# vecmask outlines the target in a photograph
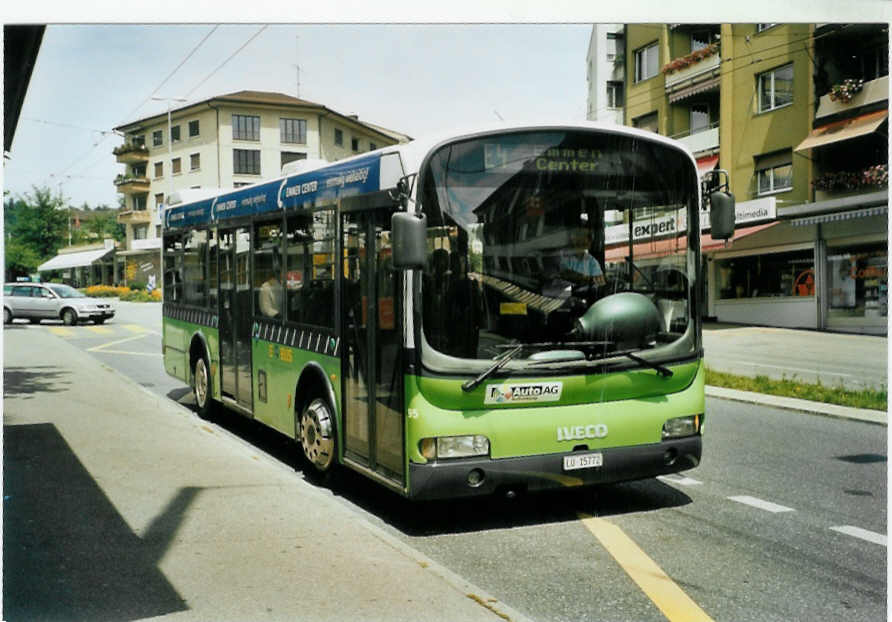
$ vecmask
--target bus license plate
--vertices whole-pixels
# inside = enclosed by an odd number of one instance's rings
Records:
[[[563,467],[565,471],[601,467],[603,464],[603,455],[600,453],[591,453],[589,454],[576,454],[563,457]]]

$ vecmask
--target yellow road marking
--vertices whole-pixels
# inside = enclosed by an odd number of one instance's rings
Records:
[[[126,338],[103,344],[87,349],[87,351],[102,351],[109,347],[136,340],[143,339],[145,335],[138,335]]]
[[[580,513],[579,517],[588,530],[595,535],[608,552],[613,556],[623,569],[671,622],[713,622],[711,618],[649,557],[617,526],[603,519]]]
[[[107,335],[115,333],[111,328],[103,326],[87,326],[86,328],[92,332],[102,335]]]
[[[161,335],[161,333],[147,328],[141,325],[129,324],[123,324],[122,327],[131,332],[145,334],[150,334]]]
[[[49,331],[53,334],[63,337],[71,337],[75,336],[74,330],[70,328],[57,326],[50,326]]]

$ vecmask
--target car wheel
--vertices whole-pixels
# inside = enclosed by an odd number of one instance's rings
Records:
[[[12,319],[13,319],[11,312],[8,308],[4,308],[4,324],[8,324],[12,323]]]
[[[72,309],[68,308],[68,309],[63,310],[61,317],[64,324],[70,326],[74,325],[77,321],[77,317],[75,313]]]
[[[329,475],[335,462],[336,439],[335,434],[333,413],[326,399],[316,398],[307,405],[299,416],[297,435],[305,458],[316,476],[325,476]]]
[[[206,358],[203,356],[196,360],[193,370],[193,392],[199,416],[203,418],[208,418],[211,413],[213,403],[211,377],[208,364]]]

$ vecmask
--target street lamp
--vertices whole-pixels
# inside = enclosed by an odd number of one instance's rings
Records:
[[[168,149],[168,191],[164,203],[165,207],[168,204],[172,191],[172,136],[171,113],[171,102],[175,101],[180,102],[188,101],[184,98],[176,97],[154,97],[150,98],[154,101],[165,101],[167,104],[167,119],[168,131],[167,135]]]

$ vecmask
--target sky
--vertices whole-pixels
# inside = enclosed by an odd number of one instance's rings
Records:
[[[215,4],[214,16],[222,25],[207,23],[203,3],[183,4],[157,0],[149,10],[143,5],[122,5],[119,0],[94,0],[87,10],[78,3],[59,3],[49,13],[41,0],[4,7],[3,23],[48,23],[10,153],[3,166],[2,186],[14,196],[22,196],[41,185],[60,191],[71,205],[118,205],[113,179],[125,168],[116,162],[111,150],[124,141],[112,128],[166,110],[166,103],[150,97],[186,97],[190,103],[245,89],[280,92],[299,97],[415,137],[456,126],[508,120],[558,119],[570,122],[584,119],[587,106],[586,57],[593,22],[804,21],[890,21],[892,2],[873,0],[803,0],[695,3],[670,0],[626,0],[621,3],[598,3],[588,0],[461,0],[432,4],[382,0],[367,5],[353,0],[329,0],[325,4],[255,0],[237,5]],[[159,23],[169,14],[189,24]]]
[[[586,59],[591,25],[269,25],[208,25],[48,25],[5,169],[4,186],[14,195],[24,195],[36,185],[60,189],[72,205],[118,205],[113,178],[125,168],[116,162],[111,150],[124,140],[111,129],[126,122],[165,111],[167,102],[150,100],[155,97],[185,97],[192,102],[245,89],[280,92],[302,98],[415,137],[457,125],[543,118],[585,120],[586,107]],[[255,34],[255,38],[219,71],[206,78]],[[170,76],[199,44],[195,53]]]

